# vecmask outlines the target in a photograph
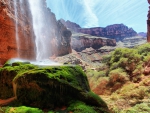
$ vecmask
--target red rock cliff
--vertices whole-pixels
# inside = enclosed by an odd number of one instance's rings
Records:
[[[79,29],[78,33],[79,32],[92,35],[93,36],[105,37],[107,38],[116,39],[118,42],[118,40],[122,40],[127,37],[132,37],[137,35],[137,31],[136,33],[132,28],[128,28],[128,27],[122,24],[113,24],[115,25],[110,25],[104,28],[100,27],[92,28],[83,28]]]
[[[0,63],[1,65],[5,63],[8,59],[15,57],[33,59],[35,55],[34,52],[34,41],[33,41],[35,37],[34,36],[33,28],[32,27],[31,14],[29,10],[28,2],[25,0],[23,4],[23,8],[27,10],[24,10],[24,14],[20,14],[22,13],[19,11],[17,15],[18,15],[19,18],[16,18],[15,14],[15,10],[14,1],[12,0],[0,0],[0,47]],[[19,48],[18,50],[16,36],[16,32],[17,32],[19,44],[18,43]],[[17,10],[20,10],[20,5],[19,5],[18,1],[16,6]],[[16,30],[16,26],[17,24],[18,28]]]

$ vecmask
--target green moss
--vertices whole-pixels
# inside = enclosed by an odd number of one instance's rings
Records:
[[[83,102],[79,101],[75,101],[74,103],[73,101],[67,109],[68,111],[72,111],[74,113],[99,113],[97,112],[93,109],[95,108],[87,105]]]
[[[47,113],[56,113],[54,111],[50,111]]]
[[[19,106],[21,107],[9,107],[6,111],[5,113],[45,113],[43,111],[37,108],[33,108],[24,106]]]
[[[3,87],[4,86],[0,85],[2,89],[1,98],[4,94],[3,98],[8,98],[13,96],[12,80],[16,85],[17,83],[17,87],[16,91],[18,102],[14,103],[17,105],[22,105],[35,107],[42,108],[54,109],[57,106],[68,105],[68,103],[72,100],[78,100],[82,101],[87,104],[93,106],[103,108],[108,110],[107,106],[104,101],[94,94],[90,92],[90,89],[87,77],[80,66],[56,66],[42,67],[38,67],[28,63],[24,63],[16,62],[11,66],[7,66],[2,68],[0,72],[1,73],[0,80],[2,82],[4,81],[7,85]],[[5,93],[4,93],[5,91],[9,91]]]
[[[39,78],[35,77],[35,80],[45,83],[43,82],[49,82],[46,80],[50,79],[59,81],[59,82],[71,85],[71,86],[76,88],[80,90],[87,89],[85,90],[89,90],[89,86],[86,75],[85,74],[82,70],[82,68],[78,66],[67,66],[53,67],[54,66],[50,67],[39,68],[28,71],[23,72],[18,74],[14,79],[14,80],[18,80],[16,79],[26,76],[30,76],[31,74],[34,78],[34,76],[39,76],[37,75],[41,76],[42,74],[42,78]],[[30,78],[28,79],[33,79],[31,78]]]
[[[108,108],[106,103],[97,95],[91,91],[89,92],[85,92],[87,93],[83,92],[81,94],[81,98],[82,96],[81,101],[82,101],[89,105],[97,106],[98,107],[103,111],[107,112]],[[84,97],[84,98],[83,99],[83,97]]]
[[[23,73],[18,74],[15,78],[14,81],[18,84],[18,88],[17,93],[19,99],[25,104],[30,103],[30,101],[34,101],[35,104],[36,102],[35,106],[43,106],[49,105],[46,107],[51,106],[60,105],[62,104],[71,101],[69,100],[74,98],[79,99],[79,93],[81,92],[90,91],[89,86],[86,75],[83,73],[82,69],[78,66],[63,66],[59,67],[47,67],[34,69]],[[49,99],[49,101],[45,100],[42,99],[43,95],[46,99]],[[28,97],[28,100],[25,100],[26,97]],[[50,101],[51,103],[48,102]],[[41,105],[38,104],[40,103]],[[21,89],[20,87],[21,85]]]
[[[19,67],[18,65],[16,66],[8,66],[8,65],[3,67],[2,69],[1,67],[0,74],[0,84],[1,82],[0,87],[1,91],[0,94],[0,98],[3,99],[9,98],[13,96],[13,91],[11,90],[13,90],[12,86],[12,82],[14,78],[15,77],[20,74],[28,70],[28,71],[33,69],[36,68],[37,68],[37,67],[31,64],[29,64],[17,62],[16,64],[20,63],[19,64]]]
[[[12,64],[9,59],[3,66],[4,67],[8,66],[12,66]]]

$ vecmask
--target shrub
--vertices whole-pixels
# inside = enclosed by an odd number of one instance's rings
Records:
[[[108,63],[110,61],[111,57],[111,55],[106,55],[102,57],[102,63]]]
[[[121,111],[120,113],[150,113],[150,104],[148,103],[140,103],[142,104],[138,104],[133,107],[126,110]]]
[[[130,80],[133,80],[133,76],[135,79],[136,77],[138,78],[133,81],[137,81],[142,73],[143,73],[142,68],[142,64],[143,62],[141,60],[141,56],[142,55],[138,54],[138,50],[136,49],[122,48],[118,48],[113,52],[111,53],[111,57],[109,62],[108,64],[110,68],[110,71],[114,70],[118,68],[122,68],[129,76],[130,74]]]
[[[136,49],[137,49],[139,54],[143,56],[148,56],[150,53],[150,44],[148,43],[141,45],[135,48]]]
[[[109,74],[109,81],[111,85],[113,85],[117,83],[118,82],[122,83],[123,85],[127,80],[128,82],[129,78],[127,74],[123,69],[119,68],[118,68],[114,70],[112,70]]]

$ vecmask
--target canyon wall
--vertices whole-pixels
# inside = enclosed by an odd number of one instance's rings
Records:
[[[78,33],[79,32],[92,35],[93,36],[97,36],[109,38],[114,39],[116,39],[116,41],[122,40],[127,37],[132,37],[137,35],[137,31],[136,33],[132,28],[129,28],[123,24],[113,24],[115,25],[110,25],[104,28],[103,27],[89,28],[83,28],[79,29]]]
[[[102,37],[98,37],[85,34],[79,33],[75,33],[77,34],[73,34],[72,38],[72,42],[71,44],[73,49],[77,51],[78,52],[80,52],[85,49],[88,48],[92,47],[92,48],[97,50],[98,49],[104,46],[116,46],[116,40]]]
[[[61,20],[64,25],[68,28],[75,32],[80,33],[88,34],[94,36],[100,37],[104,37],[114,39],[117,41],[121,41],[125,38],[136,36],[138,35],[136,31],[135,31],[131,28],[129,28],[123,24],[118,24],[110,25],[106,27],[102,27],[88,28],[82,28],[77,24],[73,22]]]
[[[34,51],[35,51],[34,45],[34,41],[33,41],[35,38],[32,26],[31,15],[29,8],[29,4],[28,4],[27,0],[23,1],[23,9],[25,9],[23,12],[24,14],[21,13],[21,7],[17,0],[16,5],[13,0],[0,0],[0,47],[0,65],[4,64],[7,60],[11,58],[18,57],[28,59],[33,59],[35,55]],[[16,18],[15,9],[20,10],[17,14],[18,15]],[[16,35],[18,38],[20,39],[16,39]],[[16,27],[17,25],[17,29]],[[19,49],[18,47],[19,45]],[[18,42],[20,43],[17,43]]]
[[[77,24],[68,20],[66,21],[62,19],[60,19],[61,23],[63,23],[68,29],[72,31],[73,35],[72,34],[72,39],[71,43],[72,49],[77,50],[75,51],[80,52],[85,49],[88,48],[92,47],[94,49],[98,49],[104,46],[116,46],[116,41],[117,40],[113,39],[102,37],[98,35],[94,35],[94,28],[90,28],[86,29],[82,28]]]
[[[29,4],[28,0],[0,0],[0,46],[1,44],[0,51],[0,65],[3,65],[8,59],[13,58],[17,58],[15,57],[26,59],[36,59],[36,46],[35,42],[36,38],[33,27],[33,21]],[[61,22],[56,20],[55,16],[51,11],[46,5],[46,1],[42,0],[43,15],[44,17],[45,15],[46,19],[45,22],[44,20],[45,26],[42,31],[42,32],[50,39],[45,42],[49,44],[49,51],[51,51],[49,57],[54,55],[57,56],[66,54],[71,53],[71,48],[70,44],[71,40],[71,31],[67,30],[67,29]],[[43,37],[44,39],[44,34]]]

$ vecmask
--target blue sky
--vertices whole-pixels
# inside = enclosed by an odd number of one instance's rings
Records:
[[[128,26],[128,27],[132,27],[135,31],[140,32],[146,32],[147,30],[146,19],[147,21],[148,5],[147,0],[46,0],[47,2],[48,7],[52,10],[51,11],[55,13],[57,19],[63,18],[65,20],[69,20],[78,24],[82,27],[86,28],[93,27],[105,27],[108,25],[114,24],[118,24],[122,23]]]

